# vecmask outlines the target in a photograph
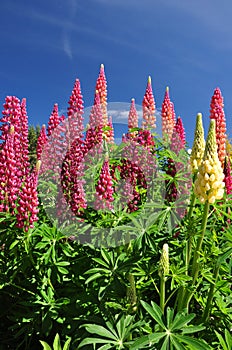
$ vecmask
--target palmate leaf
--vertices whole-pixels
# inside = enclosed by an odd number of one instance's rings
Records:
[[[180,330],[187,326],[187,325],[195,316],[195,314],[184,315],[182,312],[179,312],[176,316],[171,325],[170,330],[171,331]]]
[[[191,350],[208,350],[212,349],[209,345],[201,340],[199,340],[192,338],[188,336],[183,335],[179,335],[175,334],[176,339],[180,342],[185,344],[188,345]]]
[[[111,329],[110,331],[104,327],[100,325],[92,324],[86,324],[88,325],[84,325],[85,329],[90,333],[92,334],[96,334],[103,337],[108,338],[113,341],[117,340],[118,336],[116,332],[110,327]],[[109,323],[108,326],[111,326]]]
[[[115,342],[113,341],[114,342],[107,340],[109,339],[92,338],[86,338],[79,344],[77,349],[79,349],[84,346],[87,345],[91,345],[95,344],[93,345],[100,344],[105,344],[104,346],[108,345],[110,347],[106,348],[109,349],[113,346],[110,345],[114,344],[115,346]],[[52,349],[47,349],[50,350]],[[47,350],[46,348],[45,350]]]
[[[162,338],[166,336],[166,332],[157,332],[159,333],[154,333],[147,335],[143,336],[138,339],[133,343],[131,344],[130,349],[131,350],[144,349],[147,347],[151,348],[149,347],[153,344],[154,344],[158,343]]]
[[[151,316],[159,325],[162,329],[166,329],[166,327],[162,320],[162,312],[158,305],[153,302],[153,301],[151,302],[152,306],[152,307],[147,303],[143,301],[141,301],[141,303],[142,305]]]

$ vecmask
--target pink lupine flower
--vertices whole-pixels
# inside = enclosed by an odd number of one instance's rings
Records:
[[[98,90],[96,90],[94,99],[94,103],[91,110],[89,118],[89,128],[94,128],[100,126],[102,127],[103,125],[103,118],[101,106],[100,95]]]
[[[114,201],[113,194],[114,193],[112,177],[111,176],[109,166],[109,161],[107,157],[102,167],[99,178],[96,188],[96,196],[95,207],[97,210],[101,209],[105,209],[112,210],[113,208],[112,202]]]
[[[133,97],[131,101],[130,109],[128,117],[128,128],[129,130],[134,128],[138,128],[138,115],[135,104],[135,100]]]
[[[23,98],[21,104],[21,121],[20,119],[21,129],[20,141],[21,147],[21,157],[22,157],[21,161],[22,177],[26,176],[29,172],[30,168],[29,157],[29,149],[28,130],[28,118],[26,108],[26,100],[27,99]]]
[[[87,207],[84,188],[83,186],[85,182],[83,179],[83,173],[84,167],[82,147],[82,141],[80,138],[76,138],[72,144],[70,149],[67,153],[63,162],[61,174],[61,182],[65,199],[70,208],[75,215],[79,215],[82,209]]]
[[[223,97],[221,93],[221,90],[217,87],[214,91],[213,95],[211,99],[210,108],[210,118],[212,119],[216,119],[215,116],[215,105],[220,105],[223,109],[224,107],[224,102]]]
[[[106,139],[108,143],[113,144],[114,142],[114,130],[112,121],[112,117],[109,117],[109,122],[108,120],[107,128],[108,128],[110,129],[106,131],[105,134]]]
[[[14,145],[15,145],[14,140],[15,137],[14,126],[10,126],[10,129],[8,130],[8,134],[4,133],[6,138],[4,142],[1,147],[0,154],[0,211],[11,211],[15,208],[17,196],[19,189],[18,172],[16,164],[16,161]]]
[[[155,128],[156,126],[155,121],[156,123],[155,110],[155,102],[153,93],[152,89],[151,78],[149,75],[148,80],[146,90],[143,100],[142,104],[143,108],[143,118],[144,120],[142,124],[143,126],[143,128]]]
[[[47,144],[47,138],[46,129],[46,125],[44,125],[46,124],[42,125],[39,136],[38,135],[36,151],[37,155],[37,160],[41,160],[41,156],[44,149],[45,149],[45,145]]]
[[[36,170],[31,173],[27,175],[19,194],[19,199],[17,209],[17,226],[24,229],[27,232],[29,228],[34,228],[34,222],[38,221],[38,217],[37,215],[39,211],[38,207],[39,205],[38,195],[37,191],[38,175],[39,167],[37,162]]]
[[[68,111],[68,121],[69,123],[67,133],[67,142],[70,146],[70,144],[76,137],[83,138],[83,132],[84,128],[83,121],[84,120],[83,116],[84,110],[83,97],[81,92],[81,88],[79,79],[76,79],[73,90],[68,103],[69,104]]]
[[[225,158],[224,164],[224,168],[223,170],[225,178],[224,176],[224,178],[226,193],[227,195],[232,194],[232,177],[231,170],[230,159],[227,155]]]
[[[62,117],[59,116],[58,108],[58,104],[54,104],[53,110],[50,116],[50,117],[48,122],[47,133],[48,138],[52,133],[55,128],[59,125]]]
[[[99,94],[102,111],[103,119],[103,126],[107,126],[108,122],[107,109],[107,83],[103,64],[101,64],[100,69],[99,75],[96,82],[96,86],[95,91],[98,91]]]
[[[177,119],[176,123],[173,130],[170,147],[172,151],[176,153],[177,154],[179,153],[181,149],[184,149],[186,144],[185,133],[182,120],[180,116]]]
[[[10,126],[14,126],[14,131],[15,135],[19,134],[20,132],[20,126],[21,110],[20,101],[17,97],[13,96],[7,96],[5,99],[5,104],[3,105],[4,109],[2,112],[3,117],[0,120],[2,124],[0,128],[2,132],[0,139],[5,140],[8,134],[8,129],[9,131]]]
[[[169,87],[166,87],[166,89],[164,99],[162,105],[162,110],[161,114],[162,118],[162,130],[163,138],[168,141],[170,142],[171,140],[172,134],[176,121],[174,108],[174,104],[171,102],[169,92]]]
[[[223,167],[226,154],[226,123],[224,111],[222,106],[218,104],[215,104],[214,107],[213,112],[210,117],[211,119],[215,119],[216,123],[215,125],[216,129],[216,136],[217,148],[218,156],[222,166]]]

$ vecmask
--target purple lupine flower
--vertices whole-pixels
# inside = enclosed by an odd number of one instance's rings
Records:
[[[138,128],[138,115],[135,104],[135,99],[133,98],[132,97],[131,102],[130,109],[128,117],[128,128],[129,130],[134,128]]]
[[[38,163],[35,170],[31,173],[27,175],[23,184],[21,190],[19,194],[19,199],[17,209],[17,216],[16,214],[17,222],[17,227],[22,228],[27,232],[29,228],[34,228],[34,222],[38,221],[38,217],[37,215],[39,211],[39,203],[37,189],[38,178],[38,174],[39,168]]]
[[[170,149],[178,155],[181,149],[184,149],[186,144],[185,135],[185,131],[184,129],[182,120],[180,116],[178,116],[176,123],[174,127],[171,140]]]
[[[104,209],[112,210],[113,208],[112,202],[114,201],[113,194],[114,193],[112,177],[111,176],[109,166],[109,161],[107,157],[103,164],[100,174],[98,182],[96,186],[96,196],[95,207],[97,210],[101,209],[106,210]]]
[[[231,170],[230,159],[227,155],[225,158],[224,165],[224,178],[226,193],[227,195],[232,194],[232,177]]]

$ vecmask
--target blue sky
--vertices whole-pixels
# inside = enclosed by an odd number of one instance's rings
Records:
[[[232,70],[231,60],[232,54],[232,27],[231,23],[232,5],[231,0],[196,0],[192,1],[180,0],[55,0],[1,0],[0,5],[1,16],[0,27],[1,50],[0,59],[0,96],[2,105],[6,95],[14,95],[20,98],[26,97],[30,124],[42,124],[47,122],[54,103],[58,102],[60,110],[65,111],[76,78],[80,79],[86,108],[92,104],[96,79],[98,75],[100,64],[104,62],[108,85],[108,102],[129,102],[133,96],[140,105],[145,91],[148,74],[152,77],[153,90],[157,107],[161,107],[166,85],[170,87],[171,98],[175,105],[176,114],[182,117],[190,146],[193,138],[196,114],[202,111],[206,132],[208,127],[208,121],[210,100],[215,88],[219,86],[224,97],[228,132],[232,137],[232,86],[231,82]]]

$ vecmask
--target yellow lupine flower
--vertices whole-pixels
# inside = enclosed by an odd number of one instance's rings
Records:
[[[159,264],[159,273],[160,277],[166,278],[164,277],[169,274],[169,259],[168,244],[165,243],[163,246],[162,252]]]
[[[194,141],[190,158],[190,163],[192,171],[192,173],[198,172],[197,171],[201,163],[204,152],[205,147],[204,132],[202,121],[202,115],[203,114],[199,113],[197,115],[195,131]]]
[[[205,203],[207,201],[210,203],[214,203],[218,199],[222,199],[224,192],[224,181],[223,183],[224,176],[222,167],[218,157],[216,140],[215,127],[215,120],[212,119],[210,122],[209,132],[207,138],[205,149],[202,162],[198,169],[198,172],[194,190],[195,194],[199,199],[201,203]]]

